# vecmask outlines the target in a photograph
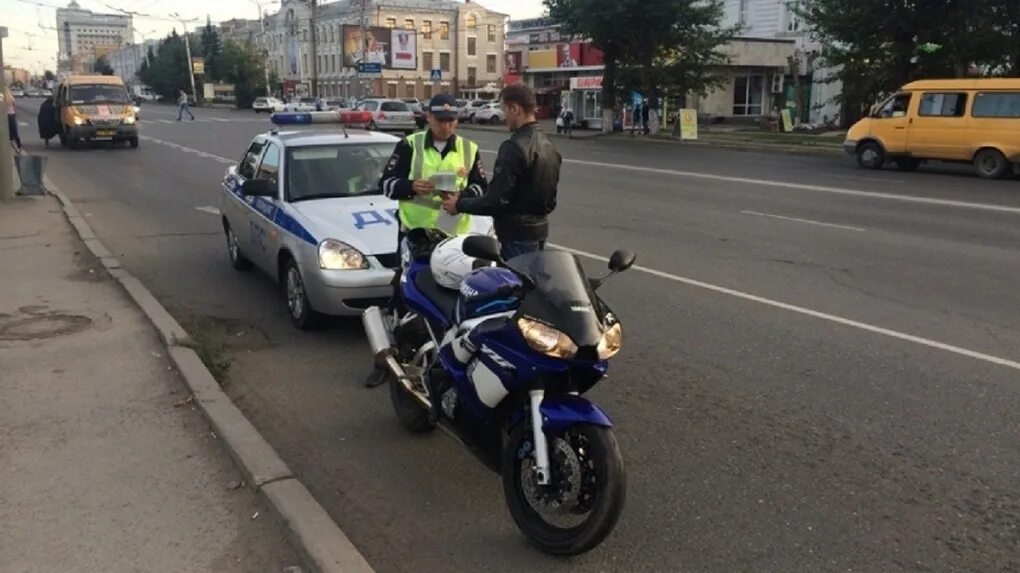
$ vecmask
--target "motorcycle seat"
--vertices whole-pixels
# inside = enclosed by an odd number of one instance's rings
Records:
[[[438,284],[429,270],[424,270],[415,274],[415,285],[417,289],[431,301],[435,304],[438,309],[442,312],[449,322],[452,322],[459,295],[457,291],[450,290],[443,287]]]

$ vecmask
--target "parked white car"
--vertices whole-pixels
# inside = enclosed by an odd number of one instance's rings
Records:
[[[400,131],[406,133],[411,133],[417,129],[414,113],[408,104],[398,99],[367,99],[360,102],[355,109],[359,111],[368,111],[372,113],[372,122],[367,126],[369,130],[379,131]]]
[[[255,113],[260,113],[264,112],[273,113],[284,111],[285,107],[284,103],[279,99],[272,97],[260,97],[255,99],[252,105],[252,108]]]
[[[475,123],[483,123],[500,124],[504,122],[505,118],[504,114],[499,103],[487,103],[474,112],[472,120]]]
[[[316,111],[316,102],[315,98],[307,97],[301,97],[299,98],[295,98],[285,104],[284,105],[284,111],[293,112],[307,112]]]
[[[461,121],[475,122],[474,117],[478,110],[492,101],[490,100],[477,99],[468,102],[466,106],[459,111],[458,118]]]

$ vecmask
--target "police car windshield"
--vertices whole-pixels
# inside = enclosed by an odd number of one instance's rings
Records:
[[[294,202],[313,199],[336,198],[382,194],[378,184],[385,164],[392,152],[394,146],[389,143],[356,145],[349,144],[288,147],[286,166],[286,192],[289,201]]]

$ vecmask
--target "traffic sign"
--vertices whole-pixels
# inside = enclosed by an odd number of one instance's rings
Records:
[[[430,81],[439,81],[441,80],[441,76],[442,74],[441,69],[432,69],[430,72]]]
[[[363,75],[370,74],[382,74],[382,64],[377,62],[362,62],[357,64],[357,69],[358,73]]]

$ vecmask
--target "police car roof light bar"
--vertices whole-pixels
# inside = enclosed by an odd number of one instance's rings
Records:
[[[280,112],[272,114],[270,121],[275,125],[341,124],[345,137],[349,137],[345,126],[352,125],[364,127],[369,125],[372,121],[371,111],[338,111],[308,112]]]

